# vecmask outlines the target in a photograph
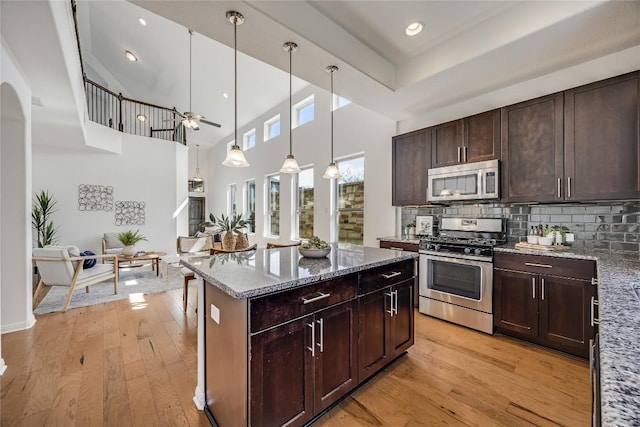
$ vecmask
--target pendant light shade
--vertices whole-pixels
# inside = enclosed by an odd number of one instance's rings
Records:
[[[249,165],[244,155],[237,142],[238,141],[237,134],[237,97],[237,26],[242,24],[244,21],[243,15],[236,11],[228,11],[226,14],[227,19],[234,25],[234,143],[222,164],[226,166],[235,167],[248,167]]]
[[[290,70],[289,73],[289,89],[290,94],[289,101],[289,113],[290,117],[289,128],[289,153],[284,162],[280,170],[281,173],[297,173],[301,172],[297,162],[294,157],[292,151],[292,54],[297,48],[297,44],[293,42],[287,42],[283,45],[283,49],[289,53]]]
[[[196,161],[197,161],[195,173],[194,178],[193,176],[192,181],[199,182],[205,181],[204,180],[200,174],[199,167],[199,145],[196,145]]]
[[[333,73],[338,70],[338,66],[330,65],[325,70],[330,74],[331,78],[331,96],[330,100],[331,114],[331,160],[323,176],[324,179],[338,179],[341,175],[334,161],[334,154],[333,150],[334,144],[333,138],[334,130],[333,117],[334,113],[333,102]]]

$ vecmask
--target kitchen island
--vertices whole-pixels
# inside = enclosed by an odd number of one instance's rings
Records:
[[[501,252],[548,256],[596,261],[597,269],[598,297],[599,345],[600,371],[599,379],[600,385],[600,404],[602,425],[613,426],[637,425],[640,421],[640,365],[638,361],[640,354],[640,290],[640,260],[637,254],[598,252],[586,250],[552,251],[523,250],[515,248],[513,244],[495,247],[495,252]]]
[[[188,257],[180,262],[204,279],[199,293],[199,376],[196,403],[200,400],[212,424],[221,426],[256,425],[303,425],[317,418],[338,401],[405,352],[414,342],[413,324],[414,253],[350,245],[334,245],[326,259],[301,258],[296,247],[267,249],[206,257]]]

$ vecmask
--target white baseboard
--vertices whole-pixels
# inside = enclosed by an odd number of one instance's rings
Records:
[[[204,391],[200,390],[197,386],[195,390],[195,395],[193,398],[193,400],[198,410],[204,410],[205,402],[205,398]]]
[[[2,325],[0,329],[0,333],[2,334],[19,331],[29,329],[33,327],[36,322],[36,318],[30,313],[30,318],[25,321]]]

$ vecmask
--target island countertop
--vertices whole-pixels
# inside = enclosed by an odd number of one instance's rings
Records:
[[[637,425],[640,421],[640,365],[638,361],[640,354],[640,300],[635,290],[640,287],[640,260],[637,255],[583,250],[553,251],[519,250],[512,243],[494,248],[495,252],[505,252],[579,259],[595,260],[597,264],[598,276],[599,324],[599,337],[602,425],[615,426]]]
[[[416,253],[346,244],[333,244],[331,253],[325,258],[315,259],[302,257],[296,247],[266,249],[211,256],[191,256],[180,260],[182,264],[213,285],[234,298],[250,298],[290,289],[368,269],[393,263],[404,260],[408,260],[418,257]]]

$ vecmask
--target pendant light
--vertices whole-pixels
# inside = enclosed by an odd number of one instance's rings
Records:
[[[193,31],[190,29],[188,29],[189,37],[189,112],[185,113],[185,116],[182,121],[182,125],[189,129],[199,130],[199,125],[195,119],[195,115],[191,112],[192,110],[192,103],[191,105],[192,97],[192,43]]]
[[[196,161],[197,163],[194,178],[193,176],[192,181],[199,182],[205,181],[204,180],[200,174],[199,167],[199,146],[197,143],[196,148]]]
[[[322,178],[329,179],[338,179],[341,175],[334,161],[334,150],[333,152],[334,144],[333,137],[334,129],[333,131],[334,126],[333,115],[334,117],[333,98],[333,73],[338,70],[338,67],[334,65],[329,65],[331,66],[327,66],[325,70],[330,74],[331,78],[331,99],[330,103],[331,107],[331,160]]]
[[[226,17],[234,26],[234,143],[222,164],[226,166],[235,167],[246,167],[250,166],[238,144],[237,129],[238,129],[237,122],[237,71],[237,26],[240,25],[244,22],[244,16],[240,13],[236,11],[229,11],[226,13]]]
[[[289,128],[290,132],[289,139],[289,153],[285,160],[281,169],[280,170],[281,173],[297,173],[302,172],[292,153],[292,53],[297,50],[297,44],[293,42],[285,42],[282,48],[289,53],[289,61],[290,65],[289,76],[289,89],[290,94],[289,101],[289,112],[290,117]]]

